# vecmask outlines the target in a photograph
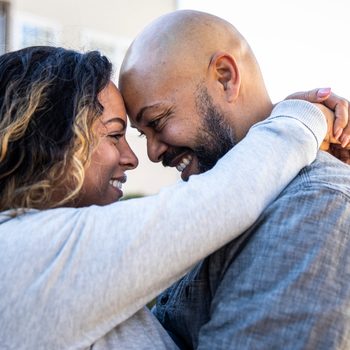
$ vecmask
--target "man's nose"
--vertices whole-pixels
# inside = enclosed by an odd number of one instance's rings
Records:
[[[147,138],[147,150],[148,158],[153,162],[160,162],[162,159],[163,155],[166,151],[168,147],[164,142],[161,141],[154,136],[150,138]]]

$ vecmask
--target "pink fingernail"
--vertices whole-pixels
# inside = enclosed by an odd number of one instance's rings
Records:
[[[329,95],[331,91],[331,88],[320,88],[319,90],[318,88],[317,95],[317,96],[323,98],[321,97],[325,97]]]

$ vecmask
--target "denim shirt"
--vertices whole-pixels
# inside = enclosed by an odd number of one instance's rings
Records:
[[[159,296],[153,311],[159,320],[182,349],[313,349],[350,349],[350,167],[323,152],[319,152],[317,159],[313,164],[303,169],[284,191],[264,212],[253,226],[242,235],[204,260],[178,282]]]

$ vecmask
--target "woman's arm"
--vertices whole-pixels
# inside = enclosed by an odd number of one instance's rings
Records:
[[[34,278],[35,283],[28,285],[33,279],[26,275],[21,281],[24,296],[12,307],[20,307],[22,312],[34,310],[46,338],[54,331],[54,338],[63,337],[66,344],[81,344],[82,339],[96,339],[130,317],[148,302],[188,271],[196,263],[245,231],[303,167],[311,163],[326,132],[326,125],[323,115],[318,108],[304,101],[285,101],[277,105],[269,118],[253,126],[245,138],[221,159],[213,169],[203,174],[191,176],[187,183],[180,183],[162,190],[158,195],[116,203],[105,207],[94,206],[81,209],[65,208],[25,214],[16,219],[31,227],[32,234],[28,234],[21,243],[24,247],[30,246],[31,255],[37,251],[34,272],[39,275]],[[29,295],[36,295],[42,295],[44,290],[45,302],[40,303]]]
[[[285,101],[276,106],[270,118],[252,127],[247,136],[224,157],[219,161],[215,168],[202,175],[192,176],[187,183],[181,183],[163,190],[158,195],[119,203],[105,207],[91,207],[81,211],[80,217],[76,219],[91,232],[91,241],[88,247],[80,247],[88,253],[84,256],[83,269],[79,274],[82,284],[89,293],[92,302],[104,304],[100,311],[102,315],[92,314],[87,306],[85,310],[77,310],[83,319],[106,317],[106,313],[118,324],[129,317],[159,293],[180,277],[197,262],[239,235],[252,225],[264,209],[282,190],[302,168],[314,160],[318,148],[325,134],[326,127],[323,115],[316,107],[302,101]],[[82,230],[76,234],[86,234]]]

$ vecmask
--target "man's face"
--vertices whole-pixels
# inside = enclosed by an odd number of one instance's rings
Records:
[[[217,160],[233,147],[235,143],[233,131],[226,121],[225,116],[219,106],[215,104],[204,85],[202,83],[191,91],[189,87],[170,89],[164,93],[164,89],[160,89],[161,93],[157,98],[149,98],[148,89],[124,94],[132,126],[136,127],[147,139],[147,149],[150,160],[154,162],[161,162],[165,166],[176,167],[181,173],[182,180],[187,181],[190,175],[201,173],[210,169],[216,164]]]

